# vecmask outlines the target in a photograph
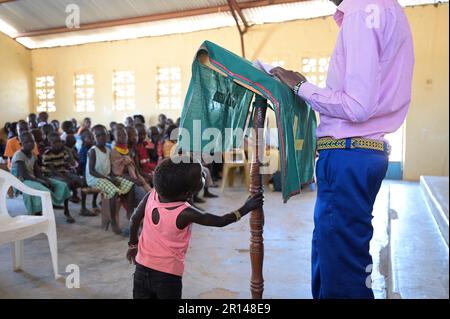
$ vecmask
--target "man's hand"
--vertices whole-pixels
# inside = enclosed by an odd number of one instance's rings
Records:
[[[278,77],[281,81],[282,82],[287,85],[292,89],[294,89],[295,85],[302,81],[306,81],[306,77],[298,72],[297,72],[286,70],[280,67],[275,67],[275,68],[271,70],[271,72],[274,76]]]
[[[138,250],[139,249],[135,248],[133,249],[129,248],[127,252],[126,257],[130,264],[136,264],[136,262],[135,260]]]

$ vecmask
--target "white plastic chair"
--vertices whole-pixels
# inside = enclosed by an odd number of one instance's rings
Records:
[[[23,263],[23,240],[37,235],[42,233],[46,234],[49,244],[55,280],[61,277],[58,272],[57,247],[57,239],[55,219],[54,214],[51,197],[49,192],[35,190],[27,186],[11,174],[5,171],[0,169],[0,245],[11,243],[13,266],[14,271],[21,270]],[[22,215],[15,217],[11,217],[8,212],[6,202],[7,194],[8,190],[11,186],[23,193],[40,197],[42,202],[42,216],[36,216]]]

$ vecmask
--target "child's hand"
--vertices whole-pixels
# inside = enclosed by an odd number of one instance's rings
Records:
[[[251,211],[259,208],[263,206],[264,198],[263,193],[261,192],[254,195],[250,196],[249,197],[246,201],[242,209],[243,210],[247,213]]]
[[[52,183],[49,181],[51,180],[43,179],[42,178],[41,183],[51,191],[53,191]]]
[[[127,252],[126,257],[130,264],[136,264],[135,258],[137,254],[138,251],[137,248],[131,249],[130,247]]]
[[[112,183],[116,186],[120,186],[120,182],[117,178],[113,177],[111,178],[110,179],[111,183]]]

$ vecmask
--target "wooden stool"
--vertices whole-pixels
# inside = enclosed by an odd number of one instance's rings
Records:
[[[105,198],[103,194],[101,196],[101,224],[102,228],[106,230],[109,225],[111,220],[110,207],[110,200]],[[115,218],[118,226],[120,227],[120,222],[119,213],[122,206],[126,209],[127,206],[126,203],[121,201],[120,198],[117,198],[116,207]]]

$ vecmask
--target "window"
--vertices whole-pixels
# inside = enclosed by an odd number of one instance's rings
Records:
[[[181,67],[159,67],[157,70],[157,104],[160,109],[174,109],[178,110],[182,108],[181,89]]]
[[[113,75],[113,88],[114,110],[118,111],[135,110],[135,75],[134,71],[115,71]]]
[[[94,95],[95,91],[94,86],[94,74],[85,73],[87,74],[75,74],[74,80],[75,100],[75,108],[76,112],[94,112],[95,110]]]
[[[322,88],[326,86],[326,78],[328,70],[330,59],[329,57],[323,57],[319,58],[304,58],[302,61],[302,69],[301,67],[302,72],[306,77],[308,81]]]
[[[48,76],[41,76],[36,78],[36,94],[38,102],[37,108],[37,112],[56,112],[55,97],[55,80],[54,76],[46,75]]]

